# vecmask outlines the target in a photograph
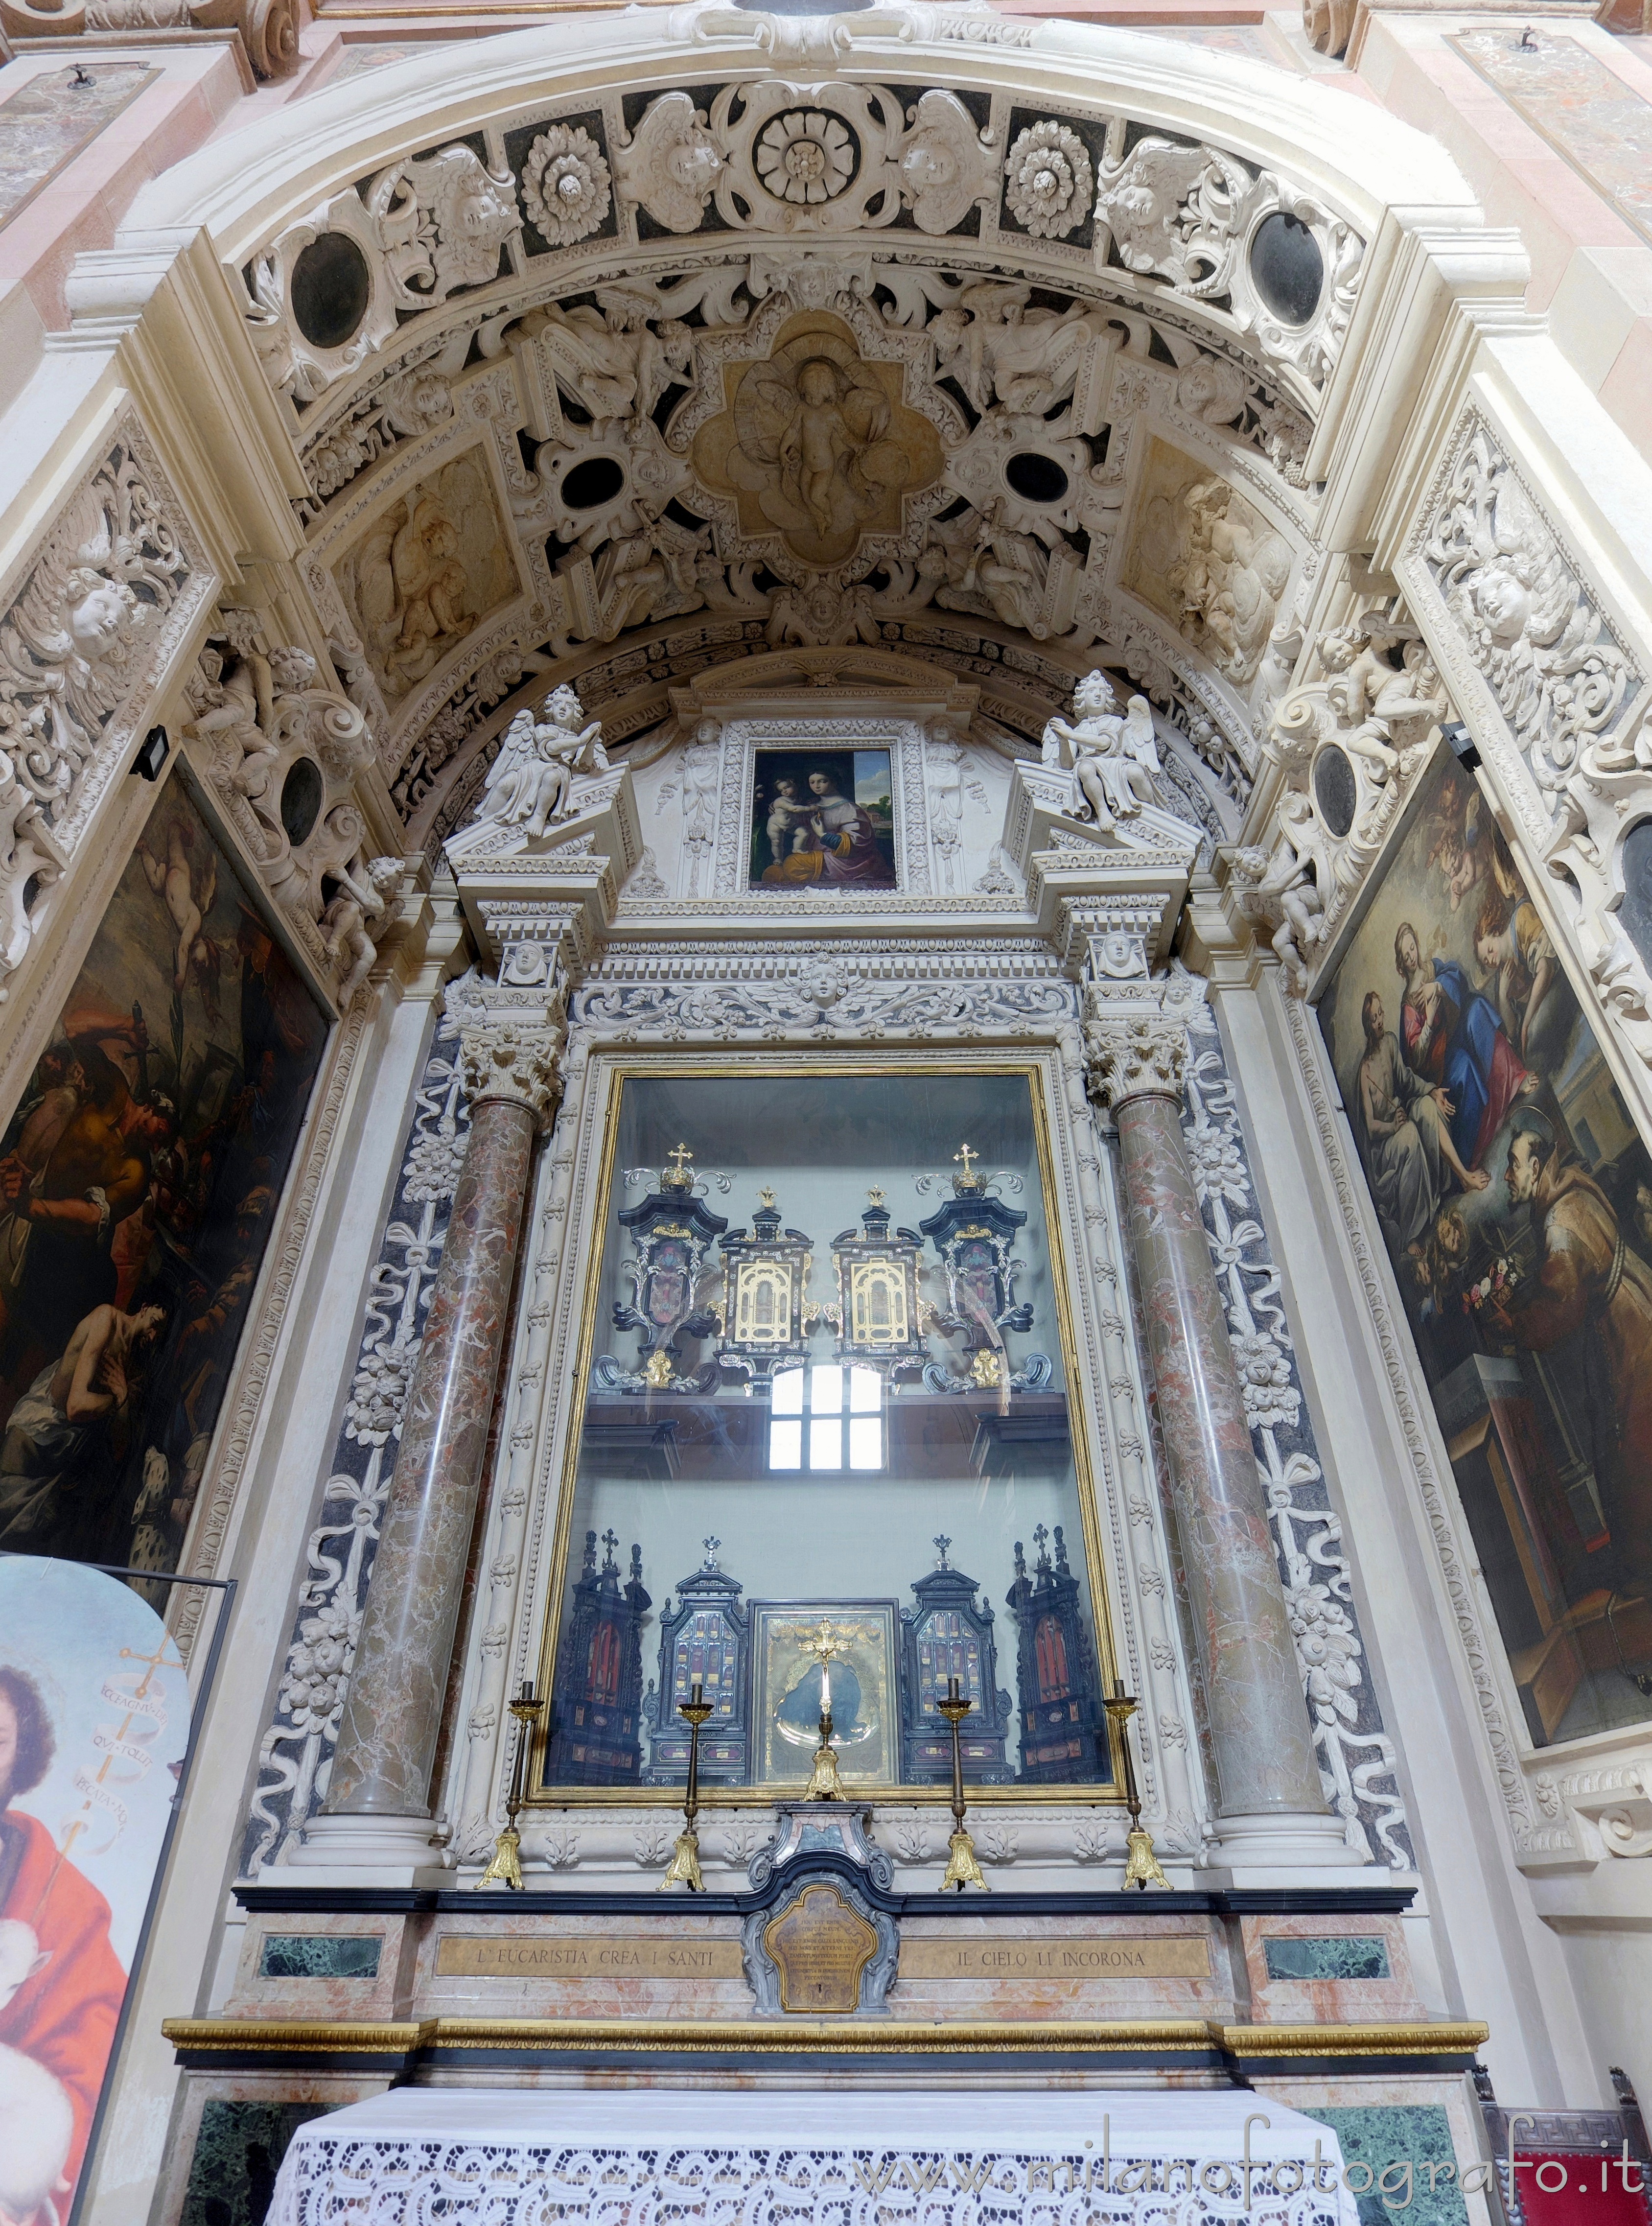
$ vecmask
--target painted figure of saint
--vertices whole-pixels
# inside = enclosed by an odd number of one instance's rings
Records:
[[[1432,1087],[1443,1087],[1451,1102],[1451,1138],[1457,1156],[1466,1168],[1477,1168],[1515,1099],[1538,1086],[1510,1044],[1496,1007],[1471,985],[1460,964],[1443,957],[1424,960],[1414,925],[1405,921],[1395,932],[1395,963],[1404,986],[1401,1031],[1407,1065]]]

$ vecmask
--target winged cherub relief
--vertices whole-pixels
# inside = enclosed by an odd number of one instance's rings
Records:
[[[727,364],[723,373],[728,407],[702,426],[693,445],[694,468],[708,487],[734,498],[741,533],[756,537],[778,531],[791,554],[812,567],[836,565],[852,555],[864,532],[899,533],[905,498],[933,486],[943,467],[942,448],[935,428],[902,399],[903,371],[899,362],[864,362],[850,328],[829,313],[805,312],[783,325],[767,361]]]

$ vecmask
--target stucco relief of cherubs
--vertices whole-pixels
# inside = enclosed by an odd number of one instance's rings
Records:
[[[1047,722],[1042,737],[1045,762],[1070,765],[1098,832],[1114,833],[1118,820],[1139,817],[1143,806],[1157,803],[1154,778],[1160,771],[1150,704],[1141,695],[1131,695],[1123,715],[1118,714],[1114,690],[1105,673],[1097,669],[1077,682],[1073,698],[1074,723],[1058,716]]]
[[[755,536],[781,531],[791,553],[813,568],[836,565],[852,554],[863,532],[900,532],[905,498],[935,483],[944,460],[934,425],[901,399],[901,370],[896,363],[862,362],[854,333],[834,318],[811,314],[788,325],[770,359],[745,366],[729,408],[702,424],[694,438],[694,467],[704,485],[736,497],[740,532]]]

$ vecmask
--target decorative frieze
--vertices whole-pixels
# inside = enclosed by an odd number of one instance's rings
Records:
[[[119,420],[111,442],[82,479],[13,583],[0,615],[0,983],[23,964],[38,924],[145,717],[154,684],[215,585],[195,537],[137,419],[129,412]]]

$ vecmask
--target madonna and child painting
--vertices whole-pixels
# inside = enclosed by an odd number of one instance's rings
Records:
[[[175,1569],[328,1029],[326,1018],[270,933],[194,803],[175,777],[158,799],[41,1053],[0,1131],[0,1550],[168,1571]]]
[[[1319,1017],[1534,1742],[1543,1745],[1647,1717],[1652,1683],[1652,1165],[1541,917],[1472,775],[1443,753],[1369,906],[1319,1001]]]
[[[857,751],[759,750],[754,760],[749,885],[754,888],[891,888],[896,884],[890,753],[886,750]]]

